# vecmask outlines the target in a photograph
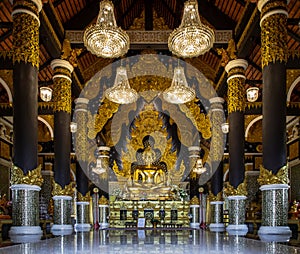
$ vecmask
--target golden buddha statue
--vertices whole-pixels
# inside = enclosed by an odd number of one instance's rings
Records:
[[[154,139],[150,136],[146,136],[143,141],[144,148],[137,151],[136,156],[137,161],[133,163],[131,169],[132,173],[132,177],[129,183],[127,183],[127,188],[130,195],[131,199],[138,199],[142,198],[149,199],[168,199],[170,196],[170,188],[168,179],[167,168],[165,163],[160,161],[161,155],[159,149],[154,149]]]

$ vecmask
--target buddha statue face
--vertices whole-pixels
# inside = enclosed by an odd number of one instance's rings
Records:
[[[146,147],[142,155],[143,161],[144,161],[146,165],[152,165],[153,163],[156,159],[156,155],[154,150],[149,146],[147,147]]]

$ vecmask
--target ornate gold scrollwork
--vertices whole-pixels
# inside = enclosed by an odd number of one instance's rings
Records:
[[[222,158],[224,151],[223,149],[224,145],[224,140],[223,135],[224,135],[222,131],[221,126],[223,122],[223,112],[219,111],[214,111],[211,113],[212,131],[212,135],[210,148],[211,160],[214,161],[220,161]]]
[[[273,174],[273,172],[269,170],[264,168],[263,165],[260,165],[260,174],[257,180],[260,185],[277,184],[287,184],[289,183],[288,172],[288,166],[286,165],[279,169],[280,170],[276,173],[278,174]]]
[[[223,192],[221,191],[216,195],[215,195],[210,191],[208,196],[208,200],[211,201],[222,201],[223,199]]]
[[[90,200],[90,195],[88,191],[86,194],[87,195],[84,195],[78,191],[77,194],[77,201],[82,202],[89,202]]]
[[[78,126],[77,130],[75,134],[75,140],[76,156],[79,161],[86,161],[87,159],[87,141],[87,131],[86,127],[87,123],[87,112],[83,111],[76,111],[76,121]]]
[[[235,196],[239,195],[246,196],[248,195],[246,184],[244,181],[243,183],[239,184],[237,188],[235,188],[228,183],[226,188],[224,188],[224,192],[226,195],[227,196]]]
[[[40,187],[43,183],[44,180],[41,173],[41,165],[40,165],[35,169],[28,171],[29,172],[25,175],[21,168],[18,167],[14,165],[12,165],[11,170],[11,183],[12,185],[17,184],[23,184],[36,185]]]
[[[55,196],[73,196],[74,192],[74,183],[71,182],[69,185],[67,185],[63,188],[57,183],[54,181],[53,182],[53,186],[52,195]]]
[[[262,61],[262,69],[270,63],[281,62],[286,62],[288,53],[287,42],[287,15],[280,13],[276,13],[264,19],[261,25],[261,39],[262,45],[261,49]],[[275,10],[282,10],[286,11],[286,1],[271,1],[268,3],[266,3],[262,9],[261,18],[268,14],[268,12]]]
[[[54,93],[53,97],[55,98],[54,111],[54,112],[63,111],[67,112],[67,113],[71,114],[71,81],[65,78],[61,77],[55,77],[54,80],[55,86]]]

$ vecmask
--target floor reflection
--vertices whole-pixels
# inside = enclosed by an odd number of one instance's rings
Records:
[[[183,253],[187,253],[191,254],[198,253],[264,253],[272,254],[283,253],[300,253],[300,249],[286,245],[273,242],[264,242],[247,238],[243,236],[231,235],[224,233],[199,230],[135,230],[104,230],[85,232],[78,232],[74,234],[66,236],[61,236],[32,243],[19,244],[12,246],[0,249],[0,254],[5,253],[13,254],[20,253],[37,253],[41,254],[46,253],[59,253],[63,254],[74,253],[126,253],[134,254],[143,253],[147,254],[158,253],[168,253],[172,254]]]

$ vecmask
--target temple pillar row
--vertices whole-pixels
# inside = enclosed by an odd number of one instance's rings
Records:
[[[41,173],[41,165],[38,167],[38,122],[37,118],[38,114],[38,78],[39,56],[39,28],[40,24],[39,17],[39,13],[42,8],[42,2],[39,0],[26,0],[28,1],[14,0],[12,15],[13,23],[12,41],[13,61],[13,131],[14,135],[13,142],[13,164],[11,170],[12,210],[12,226],[9,232],[12,242],[27,242],[33,240],[39,240],[42,235],[42,231],[39,225],[39,194],[43,180]]]

